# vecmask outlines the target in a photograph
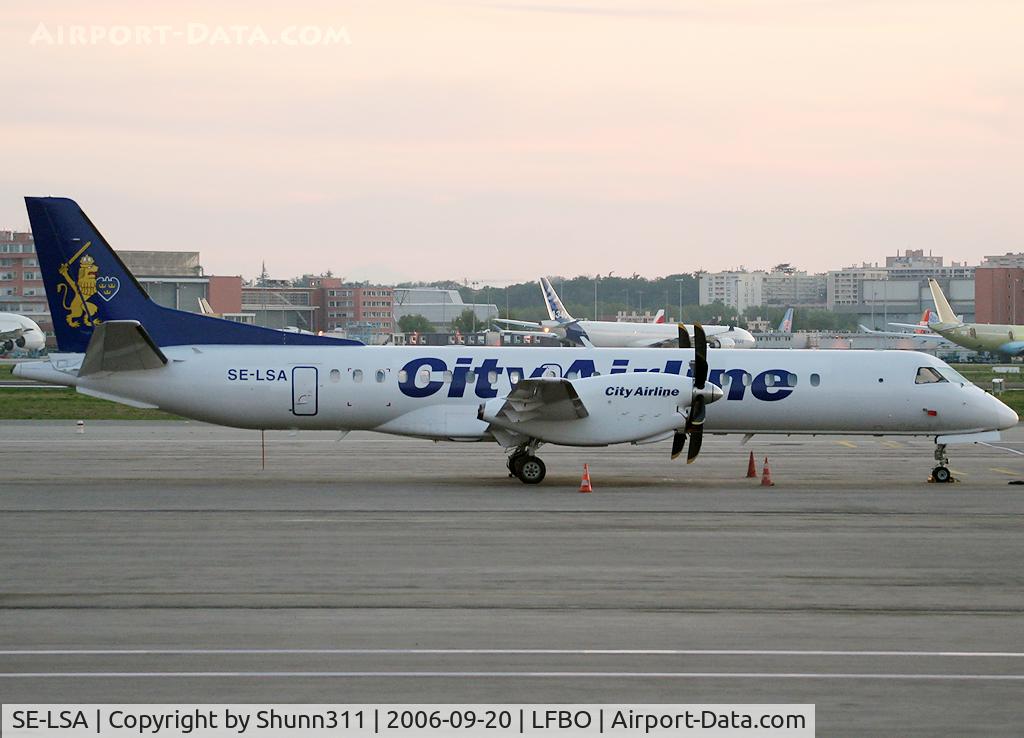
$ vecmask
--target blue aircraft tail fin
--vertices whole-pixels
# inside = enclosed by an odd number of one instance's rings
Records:
[[[575,320],[564,307],[559,297],[550,282],[546,277],[541,277],[539,281],[545,300],[546,305],[550,319],[559,323],[565,324]]]
[[[793,308],[789,307],[786,311],[778,327],[778,332],[783,333],[792,333]]]
[[[26,203],[59,350],[63,352],[80,353],[85,351],[95,326],[112,320],[138,320],[157,346],[226,344],[239,345],[251,344],[280,345],[345,344],[362,345],[358,342],[306,334],[289,333],[164,307],[152,301],[140,284],[76,203],[66,198],[25,197]]]

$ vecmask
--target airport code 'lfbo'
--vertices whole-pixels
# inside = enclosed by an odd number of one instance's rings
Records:
[[[2,706],[2,735],[6,738],[21,736],[75,738],[89,736],[160,736],[164,738],[219,738],[223,736],[398,736],[417,735],[636,736],[676,735],[805,737],[815,735],[815,706],[806,704],[596,705],[437,704],[433,705],[345,704],[188,704],[140,705],[94,704],[10,704]]]

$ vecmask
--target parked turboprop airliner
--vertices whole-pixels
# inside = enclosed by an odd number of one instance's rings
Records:
[[[575,319],[568,313],[548,279],[541,276],[539,282],[550,319],[541,323],[495,318],[495,322],[529,328],[532,335],[536,332],[553,333],[572,345],[588,347],[619,347],[632,348],[677,346],[678,332],[675,325],[662,322],[642,323]],[[709,343],[713,348],[753,348],[756,342],[752,334],[738,326],[712,325],[704,327]],[[694,326],[688,325],[687,330],[692,333]]]
[[[58,198],[25,198],[62,356],[18,365],[16,375],[75,387],[81,393],[224,425],[258,429],[364,430],[441,440],[497,442],[509,450],[508,470],[525,483],[539,483],[546,468],[535,452],[544,443],[583,446],[671,441],[673,458],[686,449],[688,462],[698,457],[704,428],[713,433],[892,434],[933,436],[937,444],[935,479],[948,481],[945,444],[996,440],[999,430],[1017,424],[1017,414],[933,357],[910,352],[767,350],[708,350],[701,326],[693,327],[693,348],[653,349],[446,347],[367,347],[329,338],[269,330],[166,308],[153,303],[74,201]],[[686,347],[690,333],[680,326],[678,340]]]

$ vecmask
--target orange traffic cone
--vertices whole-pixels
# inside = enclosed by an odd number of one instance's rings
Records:
[[[756,466],[754,458],[752,451],[751,451],[749,456],[747,473],[746,474],[746,478],[757,478],[757,473]]]
[[[579,491],[581,493],[589,493],[593,491],[590,477],[588,464],[584,464],[584,469]]]
[[[767,457],[765,457],[763,472],[761,480],[761,486],[768,486],[766,487],[774,486],[774,483],[771,478],[771,473]]]

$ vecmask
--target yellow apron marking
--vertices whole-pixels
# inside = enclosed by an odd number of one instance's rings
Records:
[[[1003,468],[993,467],[989,470],[993,471],[1011,476],[1022,476],[1021,472],[1016,472]]]
[[[843,440],[839,440],[835,443],[850,448],[857,448],[856,444],[849,441]]]

